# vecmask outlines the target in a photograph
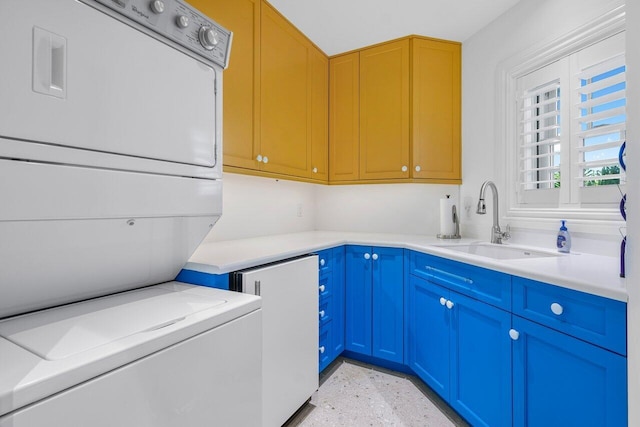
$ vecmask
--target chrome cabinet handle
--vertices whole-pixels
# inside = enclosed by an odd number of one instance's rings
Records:
[[[369,260],[371,257],[372,256],[368,253],[365,253],[364,255],[364,259]]]
[[[464,282],[468,284],[473,284],[473,280],[468,278],[450,273],[430,266],[424,266],[427,271],[447,276],[453,279]]]

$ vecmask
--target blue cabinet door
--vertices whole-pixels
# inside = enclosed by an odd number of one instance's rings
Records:
[[[440,301],[442,297],[446,301],[449,297],[449,290],[431,283],[426,280],[410,275],[408,279],[408,299],[407,312],[408,362],[409,366],[418,376],[444,399],[448,400],[450,378],[449,373],[450,351],[450,312]]]
[[[372,255],[372,271],[373,275],[372,284],[372,335],[372,356],[398,363],[403,363],[403,331],[404,327],[403,318],[403,304],[404,300],[403,287],[404,271],[403,267],[404,255],[403,249],[374,247]]]
[[[351,351],[366,355],[372,355],[372,348],[371,344],[372,338],[372,271],[371,256],[372,252],[370,247],[347,245],[346,250],[345,289],[345,319],[346,323],[345,338],[345,349]]]
[[[519,338],[513,342],[514,426],[539,427],[567,426],[596,427],[620,427],[627,426],[627,371],[625,358],[609,351],[513,315],[513,329],[519,332]]]
[[[339,356],[345,350],[345,247],[341,246],[332,249],[332,265],[333,273],[332,277],[333,295],[333,306],[332,346],[332,360]]]
[[[512,364],[511,349],[512,341],[509,335],[511,324],[511,314],[495,307],[452,291],[446,306],[451,308],[451,347],[450,376],[451,384],[449,398],[450,405],[471,424],[477,426],[508,427],[512,422]]]

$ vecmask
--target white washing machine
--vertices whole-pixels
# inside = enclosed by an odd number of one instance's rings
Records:
[[[7,426],[258,426],[261,422],[261,299],[257,297],[171,282],[222,213],[222,75],[228,61],[233,34],[180,0],[0,0],[0,16],[8,17],[0,28],[0,211],[0,426]]]

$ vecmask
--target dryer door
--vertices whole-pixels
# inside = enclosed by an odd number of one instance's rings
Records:
[[[92,152],[117,154],[211,168],[216,167],[216,136],[216,122],[221,117],[216,112],[216,81],[221,72],[91,7],[75,1],[21,0],[0,1],[0,16],[12,16],[0,28],[0,52],[4,58],[10,58],[12,65],[4,68],[0,83],[0,137],[28,142],[38,142],[54,146],[78,148]]]

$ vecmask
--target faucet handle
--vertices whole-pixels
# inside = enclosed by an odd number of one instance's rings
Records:
[[[501,234],[502,239],[507,240],[511,237],[510,230],[510,226],[508,223],[506,226],[506,230],[503,232]]]

